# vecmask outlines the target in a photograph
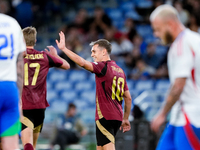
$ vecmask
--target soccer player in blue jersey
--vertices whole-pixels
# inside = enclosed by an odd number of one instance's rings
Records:
[[[15,150],[19,149],[18,141],[18,134],[21,129],[20,119],[19,106],[19,99],[21,95],[22,91],[23,83],[23,53],[26,49],[26,47],[21,29],[19,25],[15,19],[9,16],[0,13],[0,136],[3,150]]]

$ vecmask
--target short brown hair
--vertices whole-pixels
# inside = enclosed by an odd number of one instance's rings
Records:
[[[105,39],[100,39],[96,41],[90,43],[90,46],[98,45],[98,46],[106,49],[109,55],[111,53],[112,47],[111,43],[107,40]]]
[[[26,44],[26,46],[34,46],[36,42],[36,38],[37,32],[35,27],[30,27],[32,26],[28,27],[27,27],[22,30],[23,32],[24,37]]]

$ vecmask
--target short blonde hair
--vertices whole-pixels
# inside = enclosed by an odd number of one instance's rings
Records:
[[[26,46],[34,46],[36,42],[36,38],[37,32],[35,27],[29,26],[31,27],[27,27],[22,30],[26,44]]]
[[[161,5],[156,8],[151,14],[150,16],[150,20],[151,22],[157,17],[158,17],[165,20],[165,19],[169,19],[170,17],[170,19],[179,20],[179,17],[178,12],[173,6],[166,4],[162,5]]]

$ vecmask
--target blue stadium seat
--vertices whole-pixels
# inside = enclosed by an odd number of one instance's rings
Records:
[[[69,102],[72,101],[78,97],[78,93],[74,90],[63,90],[61,93],[61,98],[65,101]]]
[[[138,0],[136,6],[136,7],[141,8],[151,8],[153,6],[153,2],[148,0]]]
[[[124,25],[124,18],[118,18],[120,19],[116,19],[112,20],[112,22],[113,26],[114,26],[119,30],[121,30]]]
[[[62,81],[66,79],[67,77],[67,72],[65,70],[57,69],[53,69],[53,71],[52,69],[49,77],[49,81],[50,80],[54,82],[58,81]]]
[[[116,20],[117,19],[118,20],[123,18],[123,15],[120,9],[116,9],[108,8],[110,9],[106,9],[107,16],[108,15],[112,20]]]
[[[131,95],[132,100],[134,100],[141,92],[135,89],[129,89],[129,91]]]
[[[134,89],[135,84],[133,80],[127,79],[127,83],[129,90]]]
[[[75,86],[75,90],[80,91],[80,92],[83,91],[92,89],[93,86],[94,88],[93,83],[94,82],[86,81],[80,81],[82,82],[77,82]]]
[[[152,34],[147,34],[149,35],[145,35],[144,40],[146,43],[154,43],[159,39],[157,38]]]
[[[89,80],[93,82],[95,82],[95,74],[91,73],[89,76]]]
[[[58,98],[58,94],[56,90],[50,89],[52,90],[48,90],[47,93],[47,100],[50,101],[54,100]]]
[[[158,45],[157,45],[156,49],[156,53],[161,56],[164,56],[167,52],[168,48],[166,46]]]
[[[150,35],[153,34],[153,31],[151,26],[149,25],[137,25],[136,28],[137,31],[140,36],[145,37],[146,35]]]
[[[135,7],[134,3],[132,1],[129,1],[125,2],[121,2],[120,6],[118,7],[123,11],[127,11],[125,12],[133,10]]]
[[[142,81],[144,80],[141,80],[137,81],[137,82],[135,86],[135,89],[138,90],[142,91],[143,90],[147,90],[155,88],[154,87],[154,81],[152,80],[146,80]]]
[[[88,101],[91,105],[95,105],[96,101],[95,99],[96,93],[94,90],[91,90],[87,91],[83,91],[80,96],[80,100],[81,99]]]
[[[69,80],[72,81],[85,81],[87,77],[87,75],[86,71],[81,70],[75,71],[77,70],[74,70],[70,72],[69,76]]]
[[[55,83],[55,89],[59,91],[64,90],[69,90],[73,89],[73,84],[74,83],[70,82],[70,80],[66,80],[62,81],[59,81]]]
[[[67,109],[67,103],[64,101],[60,100],[56,100],[54,101],[50,104],[50,105],[49,109],[54,112],[59,113],[65,113]]]
[[[140,21],[143,19],[142,16],[139,15],[136,11],[132,10],[133,11],[129,11],[125,12],[125,18],[131,18],[135,20]]]
[[[82,119],[84,123],[88,124],[93,123],[95,123],[95,107],[91,108],[92,107],[85,109],[81,112],[81,119]]]
[[[50,82],[52,81],[47,80],[46,84],[47,82],[47,91],[52,89],[53,87],[52,83]]]
[[[80,99],[76,99],[72,102],[76,105],[78,112],[82,112],[83,110],[87,109],[89,105],[88,104],[86,101]]]
[[[160,80],[156,82],[155,89],[158,90],[168,90],[170,87],[170,81],[168,80]]]

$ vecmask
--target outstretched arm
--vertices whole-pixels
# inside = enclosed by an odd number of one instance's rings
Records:
[[[65,47],[65,36],[63,32],[62,31],[59,33],[60,39],[60,41],[56,40],[57,45],[59,49],[60,49],[73,61],[78,65],[81,67],[85,68],[87,70],[92,72],[93,71],[93,67],[92,63],[84,59],[73,52]]]
[[[49,48],[49,52],[46,48],[45,51],[53,56],[58,58],[58,59],[62,60],[63,63],[59,68],[65,69],[69,69],[70,67],[69,63],[64,59],[60,57],[57,53],[57,49],[56,51],[55,47],[51,46],[46,46]]]
[[[129,131],[131,128],[130,123],[128,119],[131,109],[131,96],[129,90],[128,90],[124,92],[124,97],[123,95],[125,102],[124,108],[125,106],[124,111],[124,115],[121,127],[123,128],[123,132]]]

